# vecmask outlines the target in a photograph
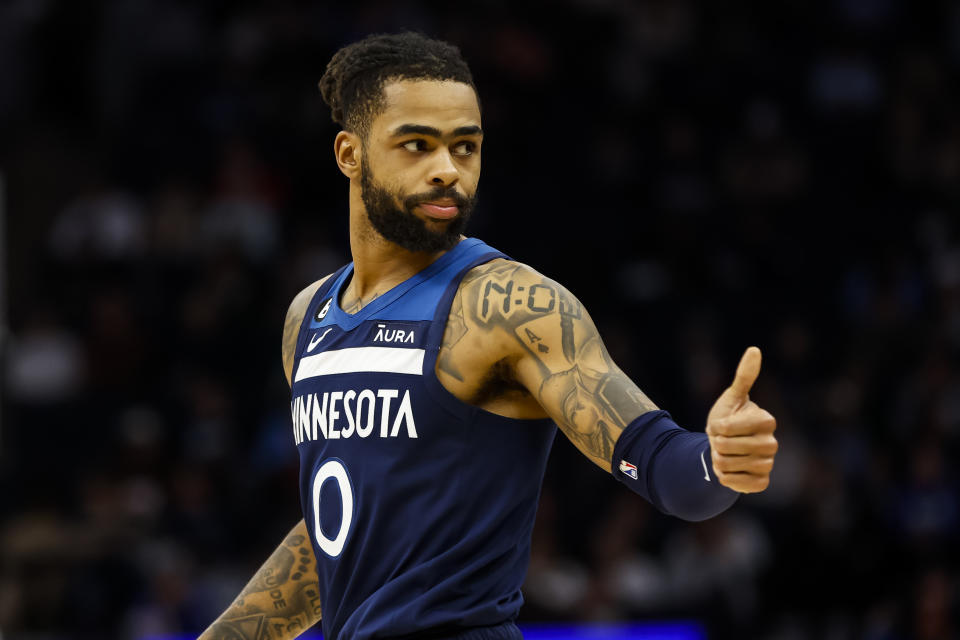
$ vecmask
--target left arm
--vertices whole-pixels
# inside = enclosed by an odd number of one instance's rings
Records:
[[[487,332],[489,343],[518,382],[535,398],[566,436],[587,457],[665,511],[689,520],[701,520],[727,509],[740,493],[765,489],[776,448],[773,417],[749,401],[746,394],[759,371],[759,350],[749,349],[733,387],[727,390],[711,411],[706,434],[689,432],[675,425],[613,362],[590,316],[576,298],[562,286],[522,264],[501,261],[470,275],[464,282],[463,314],[469,324]],[[713,475],[706,470],[708,458]]]
[[[461,292],[462,310],[456,317],[464,326],[463,332],[476,330],[484,334],[484,345],[500,356],[498,370],[507,371],[532,395],[568,438],[589,459],[609,473],[614,446],[621,432],[638,416],[658,408],[615,364],[607,351],[591,318],[578,300],[563,287],[523,264],[500,260],[474,270],[464,279]]]

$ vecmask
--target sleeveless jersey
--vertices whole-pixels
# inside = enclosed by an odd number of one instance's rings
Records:
[[[464,240],[425,269],[351,315],[340,309],[339,297],[354,269],[351,262],[322,284],[310,303],[298,336],[292,388],[293,437],[300,455],[300,488],[303,513],[316,556],[323,632],[328,640],[359,640],[427,633],[432,637],[453,637],[464,630],[485,627],[485,638],[520,638],[513,622],[523,601],[520,591],[529,560],[530,541],[544,470],[556,429],[550,420],[512,420],[463,403],[444,388],[434,373],[452,300],[464,275],[473,267],[503,255],[474,238]]]

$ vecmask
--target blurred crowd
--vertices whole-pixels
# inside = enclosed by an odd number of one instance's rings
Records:
[[[614,358],[653,400],[689,429],[701,429],[712,401],[729,381],[744,346],[759,344],[765,361],[753,398],[778,417],[780,449],[770,489],[696,525],[665,517],[580,456],[561,435],[553,448],[535,530],[522,622],[696,618],[714,638],[934,640],[960,638],[960,456],[960,2],[889,0],[796,1],[578,0],[528,2],[192,2],[173,0],[7,0],[0,4],[0,190],[4,220],[2,416],[0,427],[0,631],[4,638],[131,638],[200,631],[223,609],[301,515],[279,342],[285,308],[297,290],[348,261],[346,182],[332,161],[333,124],[315,86],[334,50],[369,33],[413,28],[460,45],[480,87],[486,138],[480,203],[471,233],[568,286],[590,310]]]

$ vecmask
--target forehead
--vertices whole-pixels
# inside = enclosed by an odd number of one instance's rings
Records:
[[[430,126],[447,132],[462,126],[481,125],[481,116],[476,95],[472,87],[461,82],[428,80],[397,80],[387,82],[384,86],[384,97],[385,107],[372,124],[373,132],[388,132],[403,124],[414,124]]]

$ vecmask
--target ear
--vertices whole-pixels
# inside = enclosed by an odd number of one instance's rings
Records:
[[[335,138],[334,147],[335,155],[337,163],[342,173],[352,180],[360,178],[361,170],[362,155],[359,136],[346,131],[340,131]]]

